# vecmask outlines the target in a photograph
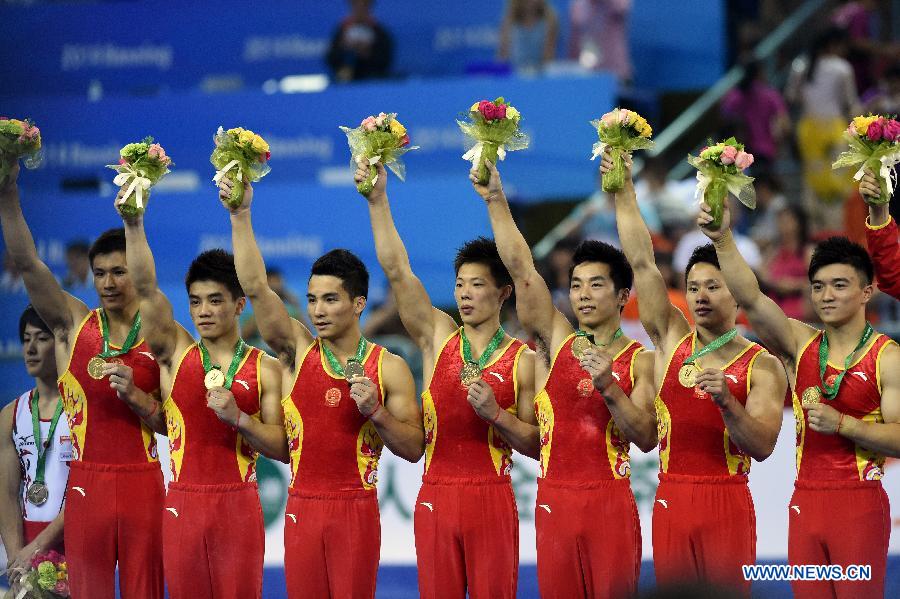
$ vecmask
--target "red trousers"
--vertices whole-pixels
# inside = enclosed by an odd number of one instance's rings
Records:
[[[265,541],[263,515],[255,482],[217,485],[197,485],[172,482],[169,486],[163,514],[163,537],[165,577],[170,599],[257,599],[261,596]]]
[[[641,555],[641,535],[637,509],[628,479],[567,483],[539,479],[535,515],[537,546],[537,570],[540,594],[543,599],[559,599],[598,598],[619,599],[633,596],[637,590]]]
[[[506,479],[488,482],[464,480],[432,480],[423,483],[418,496],[414,514],[414,525],[420,595],[422,599],[466,598],[466,591],[471,599],[514,599],[516,594],[518,567],[518,514],[510,482]]]
[[[120,595],[122,599],[163,599],[163,578],[161,521],[164,490],[162,474],[158,463],[119,465],[98,464],[73,461],[70,466],[66,497],[64,538],[72,599],[114,599],[116,567],[118,561]]]
[[[842,599],[883,598],[888,545],[891,529],[889,500],[879,481],[806,481],[798,480],[789,507],[788,561],[792,565],[842,565],[871,565],[871,579],[867,581],[792,581],[793,596],[798,599],[817,599],[823,597]]]
[[[756,526],[753,502],[744,476],[719,476],[701,477],[661,473],[653,511],[652,532],[654,565],[657,584],[662,585],[699,580],[730,588],[749,596],[750,582],[744,580],[742,566],[754,564],[756,556]]]
[[[288,597],[292,599],[310,598],[323,599],[369,599],[374,598],[381,543],[381,526],[376,492],[367,490],[329,493],[305,493],[291,488],[286,508],[284,533],[285,569]]]

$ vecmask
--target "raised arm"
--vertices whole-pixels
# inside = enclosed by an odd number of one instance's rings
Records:
[[[867,200],[869,215],[866,224],[866,234],[867,246],[872,258],[877,282],[879,290],[890,295],[895,298],[900,299],[900,243],[898,243],[898,229],[895,220],[891,217],[888,204],[874,204]],[[880,186],[871,171],[867,170],[859,185],[859,191],[863,198],[877,198],[880,194]]]
[[[549,362],[553,349],[554,332],[556,337],[563,337],[572,331],[572,327],[564,316],[555,308],[549,288],[535,267],[531,250],[512,217],[503,189],[499,173],[493,164],[487,162],[490,174],[488,185],[479,185],[475,168],[469,173],[475,190],[486,203],[499,254],[503,262],[513,279],[516,295],[516,309],[520,322],[534,337],[542,356]]]
[[[227,177],[222,179],[220,186],[220,199],[231,214],[232,240],[236,271],[243,290],[253,306],[255,320],[260,334],[267,344],[273,349],[282,365],[293,370],[298,349],[305,349],[313,340],[311,333],[302,323],[290,317],[282,299],[269,287],[264,262],[256,241],[252,226],[250,210],[253,196],[253,190],[249,183],[244,183],[245,187],[243,203],[237,208],[231,208],[224,202],[231,192],[231,183]]]
[[[456,323],[445,313],[433,307],[429,296],[421,282],[412,270],[407,252],[394,223],[386,192],[387,172],[381,163],[375,165],[378,173],[377,181],[367,198],[377,257],[395,295],[400,316],[405,328],[424,354],[431,355],[441,338],[448,336],[456,327]],[[369,168],[366,162],[357,169],[355,177],[358,183],[367,177]]]
[[[126,239],[126,257],[129,273],[140,301],[141,327],[143,336],[160,365],[171,366],[178,347],[190,345],[192,340],[186,330],[175,321],[171,304],[167,298],[158,287],[154,259],[146,237],[142,216],[123,217]]]
[[[87,307],[79,300],[66,293],[48,268],[39,258],[33,238],[22,212],[17,183],[19,168],[18,164],[13,164],[12,170],[0,189],[0,222],[7,251],[21,275],[31,302],[41,318],[51,330],[58,341],[69,340],[69,335],[88,312]]]
[[[750,389],[745,406],[741,405],[731,393],[723,371],[718,369],[706,369],[700,372],[696,379],[701,391],[710,394],[713,401],[721,411],[730,439],[747,454],[757,461],[765,460],[773,451],[782,424],[783,401],[787,387],[787,377],[783,366],[775,357],[767,353],[762,353],[756,360],[756,364],[751,373]]]
[[[631,176],[631,159],[627,154],[624,158],[626,167],[623,190],[615,194],[616,217],[618,234],[622,248],[633,270],[640,317],[642,324],[656,347],[661,347],[665,338],[671,333],[679,338],[690,330],[689,324],[682,313],[669,302],[666,283],[656,265],[650,233],[640,213]],[[613,166],[608,151],[603,154],[601,171],[607,173]]]
[[[730,211],[726,200],[721,228],[713,230],[707,226],[712,220],[711,212],[706,204],[702,204],[697,222],[704,234],[712,240],[727,287],[741,308],[745,311],[754,331],[759,337],[763,345],[778,357],[793,363],[799,349],[799,344],[806,341],[815,334],[816,330],[804,323],[788,318],[777,304],[762,292],[756,276],[738,250],[730,229]]]
[[[359,412],[371,420],[384,443],[396,456],[413,463],[417,462],[424,453],[424,429],[422,415],[415,394],[415,385],[412,374],[406,362],[398,356],[385,352],[382,363],[382,382],[385,396],[383,406],[377,402],[373,382],[364,376],[351,380],[351,396],[357,403]]]

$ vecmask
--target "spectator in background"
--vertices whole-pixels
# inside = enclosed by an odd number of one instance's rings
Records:
[[[808,215],[819,228],[840,230],[843,218],[841,204],[851,190],[851,181],[844,172],[832,170],[831,163],[845,146],[842,135],[850,119],[859,109],[853,69],[844,57],[847,37],[845,32],[838,29],[829,29],[816,40],[809,63],[793,69],[786,91],[789,101],[799,104],[801,114],[797,130],[797,140],[802,161],[807,192]]]
[[[326,56],[326,60],[333,73],[333,79],[342,82],[384,78],[389,77],[393,56],[393,41],[388,31],[379,24],[371,12],[371,7],[374,0],[350,0],[351,12],[335,30]]]
[[[553,60],[555,56],[559,25],[556,10],[545,0],[508,0],[500,32],[500,45],[498,53],[499,59],[510,63],[517,72],[534,73],[541,71],[545,64]]]
[[[691,189],[687,194],[682,185],[667,178],[668,173],[664,162],[660,157],[646,156],[638,180],[634,183],[635,190],[642,213],[652,233],[657,219],[664,234],[670,239],[677,239],[685,232],[693,227],[696,209],[696,203],[693,197],[693,189],[695,185],[691,183]],[[648,211],[641,207],[645,200],[657,214],[644,214]]]
[[[93,279],[88,255],[89,251],[89,245],[87,241],[81,240],[77,240],[67,244],[65,258],[66,259],[67,271],[63,279],[62,284],[63,288],[68,291],[87,289],[93,289]]]
[[[755,157],[753,170],[757,172],[769,170],[777,157],[778,143],[791,128],[786,105],[780,93],[767,82],[764,71],[758,61],[752,61],[745,66],[745,74],[738,86],[730,91],[722,100],[720,108],[723,118],[736,134],[750,149]]]
[[[276,267],[267,267],[266,272],[268,286],[277,294],[284,304],[289,316],[305,324],[304,311],[296,295],[286,287],[282,272]],[[271,354],[271,350],[264,341],[258,329],[252,308],[249,304],[239,317],[240,334],[247,344],[257,347]]]
[[[616,223],[614,195],[601,190],[602,177],[598,170],[597,188],[590,197],[576,207],[572,216],[585,239],[594,239],[608,243],[616,247],[621,247]],[[655,207],[649,195],[639,194],[638,199],[638,205],[643,219],[652,235],[660,233],[662,226]],[[636,194],[639,190],[638,184],[635,184]]]
[[[803,321],[808,320],[812,315],[807,302],[807,290],[809,283],[807,269],[811,255],[812,248],[809,242],[808,222],[805,213],[801,206],[789,206],[777,211],[777,242],[766,255],[763,268],[759,270],[759,278],[769,295],[788,317]]]
[[[874,85],[873,61],[874,56],[877,52],[876,27],[878,6],[876,0],[846,0],[834,12],[831,19],[834,26],[846,32],[848,40],[848,60],[853,67],[857,93],[862,94]]]
[[[758,247],[750,238],[738,232],[739,223],[744,211],[733,209],[730,212],[732,223],[732,235],[740,253],[755,272],[759,272],[763,262],[762,256]],[[709,243],[708,239],[700,229],[696,228],[683,235],[676,246],[673,258],[673,265],[677,272],[684,273],[694,249]]]
[[[885,71],[878,84],[866,98],[863,112],[867,113],[887,115],[895,115],[900,114],[900,62],[896,62]]]
[[[628,42],[628,19],[631,8],[631,0],[572,0],[570,4],[570,30],[569,57],[588,69],[612,71],[622,83],[630,83],[632,79],[632,66]]]

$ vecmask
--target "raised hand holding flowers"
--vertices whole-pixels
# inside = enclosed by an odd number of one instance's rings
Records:
[[[492,102],[485,100],[474,103],[470,108],[468,114],[469,121],[457,120],[458,125],[467,137],[468,151],[463,155],[463,159],[471,161],[477,172],[478,183],[484,185],[489,181],[490,173],[484,161],[489,161],[496,164],[497,160],[504,160],[507,151],[521,150],[528,147],[529,141],[528,136],[519,130],[521,115],[517,109],[500,97]]]
[[[873,172],[878,182],[881,191],[878,197],[864,196],[867,202],[873,204],[885,204],[889,202],[894,190],[896,175],[895,167],[900,161],[900,121],[891,117],[878,115],[856,116],[849,125],[843,136],[848,143],[849,149],[841,153],[832,165],[832,169],[860,165],[853,178],[858,181],[862,179],[867,169]]]
[[[29,119],[22,120],[0,117],[0,183],[4,182],[11,169],[13,163],[22,157],[25,168],[36,169],[42,163],[42,142],[39,128]]]
[[[745,151],[745,146],[731,137],[725,141],[710,145],[702,150],[699,156],[688,156],[687,161],[698,170],[696,177],[698,181],[696,196],[698,200],[706,203],[710,208],[713,219],[709,226],[713,230],[721,227],[725,201],[729,191],[733,194],[747,207],[753,209],[756,204],[755,191],[752,184],[753,178],[742,172],[753,164],[753,155]]]
[[[242,128],[233,128],[226,131],[220,126],[214,137],[215,147],[211,155],[210,161],[217,170],[212,180],[218,185],[222,178],[226,178],[232,183],[231,192],[226,202],[233,210],[242,204],[244,192],[244,179],[255,183],[271,171],[268,161],[271,155],[268,143],[260,136],[252,131]]]
[[[148,136],[140,142],[128,144],[120,150],[120,159],[118,164],[106,166],[118,172],[113,181],[115,185],[122,187],[127,185],[125,192],[121,194],[116,201],[116,208],[122,215],[131,217],[142,214],[145,209],[145,202],[149,199],[150,188],[161,180],[173,164],[171,159],[160,145],[154,142],[153,138]]]
[[[648,149],[653,147],[654,143],[650,139],[652,128],[646,120],[635,112],[627,109],[616,108],[599,119],[591,121],[591,125],[597,130],[599,141],[594,144],[591,160],[594,160],[603,153],[606,147],[610,147],[613,164],[613,169],[602,175],[602,188],[604,192],[615,193],[621,191],[624,185],[625,167],[623,160],[623,155],[637,149]]]
[[[351,164],[354,168],[365,159],[369,165],[369,176],[357,184],[357,189],[361,194],[368,195],[373,190],[378,177],[377,171],[374,165],[379,162],[391,170],[401,181],[405,180],[405,165],[401,159],[402,154],[419,147],[409,145],[410,139],[406,129],[396,118],[396,113],[381,113],[377,116],[367,116],[358,127],[352,129],[344,126],[339,127],[347,136],[351,154]]]

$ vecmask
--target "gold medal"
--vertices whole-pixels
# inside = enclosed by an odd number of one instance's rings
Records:
[[[103,368],[107,362],[104,359],[98,356],[94,356],[89,361],[87,365],[87,372],[91,378],[98,380],[103,378]]]
[[[802,405],[813,405],[821,402],[822,398],[822,394],[821,390],[817,387],[813,386],[814,387],[809,387],[803,391],[801,401]]]
[[[685,364],[679,369],[678,376],[679,383],[684,387],[691,388],[696,385],[696,377],[699,371],[699,369],[693,364]]]
[[[204,378],[204,384],[207,389],[211,389],[224,386],[225,380],[225,375],[219,368],[213,368],[207,372]]]
[[[460,379],[463,385],[467,387],[479,379],[480,379],[482,370],[476,362],[466,362],[462,368],[460,374]]]
[[[348,380],[352,378],[365,377],[366,375],[363,365],[358,361],[353,359],[349,359],[344,369],[345,378]]]
[[[572,352],[575,357],[580,360],[585,351],[593,346],[593,345],[586,335],[577,335],[573,341],[571,347]]]

